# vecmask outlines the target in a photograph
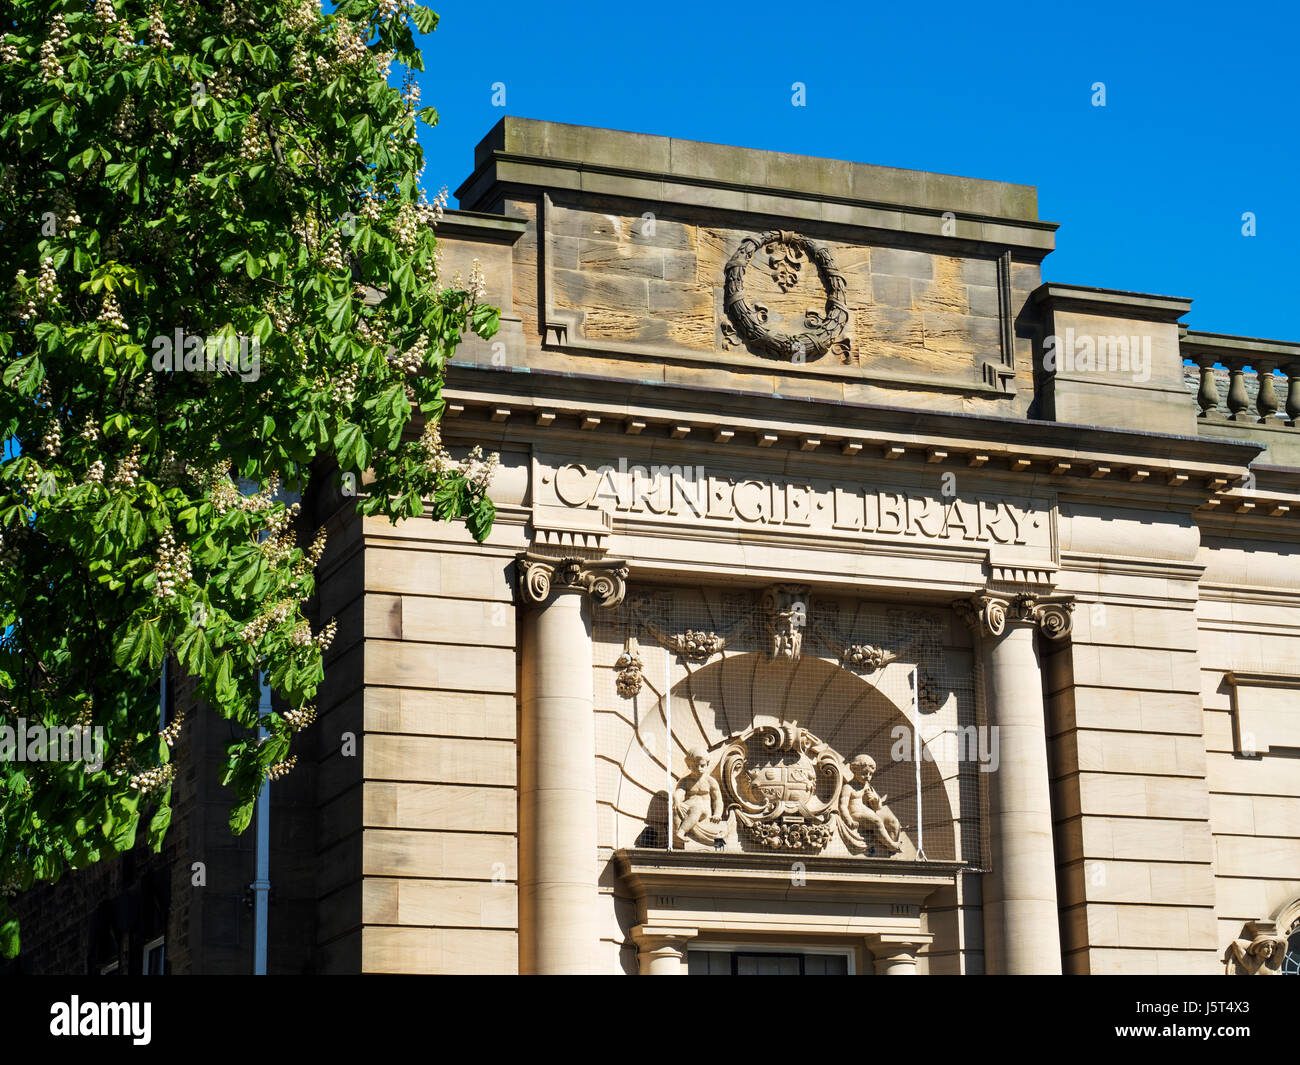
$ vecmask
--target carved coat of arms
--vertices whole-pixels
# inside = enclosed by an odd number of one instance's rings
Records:
[[[876,762],[864,753],[846,763],[829,745],[795,723],[756,727],[724,744],[716,761],[703,749],[693,750],[688,757],[689,772],[678,781],[673,798],[674,835],[680,844],[722,848],[734,842],[741,846],[817,854],[837,840],[842,853],[891,856],[904,852],[902,825],[871,784]]]

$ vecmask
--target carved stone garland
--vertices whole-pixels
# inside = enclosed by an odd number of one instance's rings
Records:
[[[851,339],[843,335],[849,320],[845,277],[837,270],[829,249],[795,232],[772,230],[743,240],[725,268],[724,298],[726,311],[737,337],[759,353],[792,361],[812,361],[833,350],[844,362],[850,357]],[[805,319],[806,331],[796,335],[779,334],[766,329],[767,309],[749,301],[743,291],[744,274],[759,246],[765,247],[772,275],[784,292],[796,286],[805,260],[816,264],[826,290],[825,314],[808,311]],[[724,323],[724,334],[729,340],[733,337]]]
[[[875,645],[848,643],[821,624],[809,612],[811,586],[795,584],[774,584],[762,591],[754,617],[741,617],[724,633],[690,629],[677,633],[669,632],[652,613],[645,596],[635,597],[630,603],[630,610],[637,623],[663,646],[691,662],[702,664],[726,649],[738,634],[748,631],[756,623],[760,625],[770,658],[787,657],[797,661],[802,653],[804,632],[811,632],[836,657],[843,668],[859,674],[877,671],[897,660],[900,654]],[[615,665],[618,691],[626,699],[642,690],[641,663],[636,637],[631,637]],[[936,685],[927,678],[922,677],[921,707],[928,712],[938,709],[942,701]]]
[[[636,637],[630,636],[626,641],[624,650],[615,663],[617,692],[622,697],[628,699],[635,697],[641,690],[644,682],[643,665],[639,652],[640,648]]]
[[[809,629],[824,646],[828,648],[837,659],[842,667],[855,673],[865,673],[874,672],[897,660],[898,654],[879,646],[870,644],[845,643],[841,637],[815,616],[810,616],[808,621]]]
[[[663,619],[654,615],[648,597],[638,594],[629,603],[629,611],[637,624],[663,646],[686,660],[699,664],[704,664],[715,655],[721,653],[738,634],[748,630],[753,624],[752,616],[741,617],[723,633],[690,629],[677,633],[670,632],[663,623]],[[623,669],[623,657],[615,668]]]

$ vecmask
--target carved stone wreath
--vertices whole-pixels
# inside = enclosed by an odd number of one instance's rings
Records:
[[[828,249],[795,232],[772,230],[743,240],[725,268],[725,310],[738,335],[753,349],[764,354],[793,361],[811,361],[834,349],[842,359],[848,359],[851,339],[843,335],[849,319],[845,278],[837,269]],[[750,303],[743,291],[744,274],[759,246],[766,248],[775,278],[784,292],[798,284],[800,266],[805,258],[816,264],[826,291],[825,313],[806,312],[806,331],[795,335],[780,334],[766,329],[767,309]]]

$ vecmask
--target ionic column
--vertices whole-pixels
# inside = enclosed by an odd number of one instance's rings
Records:
[[[638,947],[639,975],[682,975],[687,943],[698,934],[697,929],[637,925],[632,930],[632,936]]]
[[[867,946],[872,955],[875,975],[916,975],[916,956],[921,947],[932,939],[931,934],[918,935],[900,934],[874,934],[866,937]]]
[[[597,853],[593,663],[591,632],[592,605],[614,606],[622,601],[628,569],[622,561],[548,558],[527,553],[518,560],[520,592],[524,605],[521,689],[519,862],[520,971],[539,974],[580,974],[596,972],[597,927]]]
[[[1070,631],[1073,604],[1062,597],[986,594],[953,605],[977,634],[989,724],[997,727],[999,765],[990,775],[990,826],[992,871],[986,882],[984,901],[986,971],[991,974],[1059,974],[1062,970],[1044,700],[1035,629],[1050,639],[1060,639]]]

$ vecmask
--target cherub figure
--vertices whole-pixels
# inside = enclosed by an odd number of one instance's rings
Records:
[[[892,853],[902,852],[902,825],[885,803],[886,796],[877,794],[871,783],[876,767],[874,759],[864,753],[854,757],[849,764],[850,776],[841,789],[838,813],[847,825],[865,835],[873,829]]]
[[[673,802],[675,833],[680,840],[692,839],[705,845],[722,846],[726,828],[723,818],[724,806],[720,785],[709,773],[709,759],[706,750],[697,747],[687,753],[688,773],[680,778],[674,791]]]

